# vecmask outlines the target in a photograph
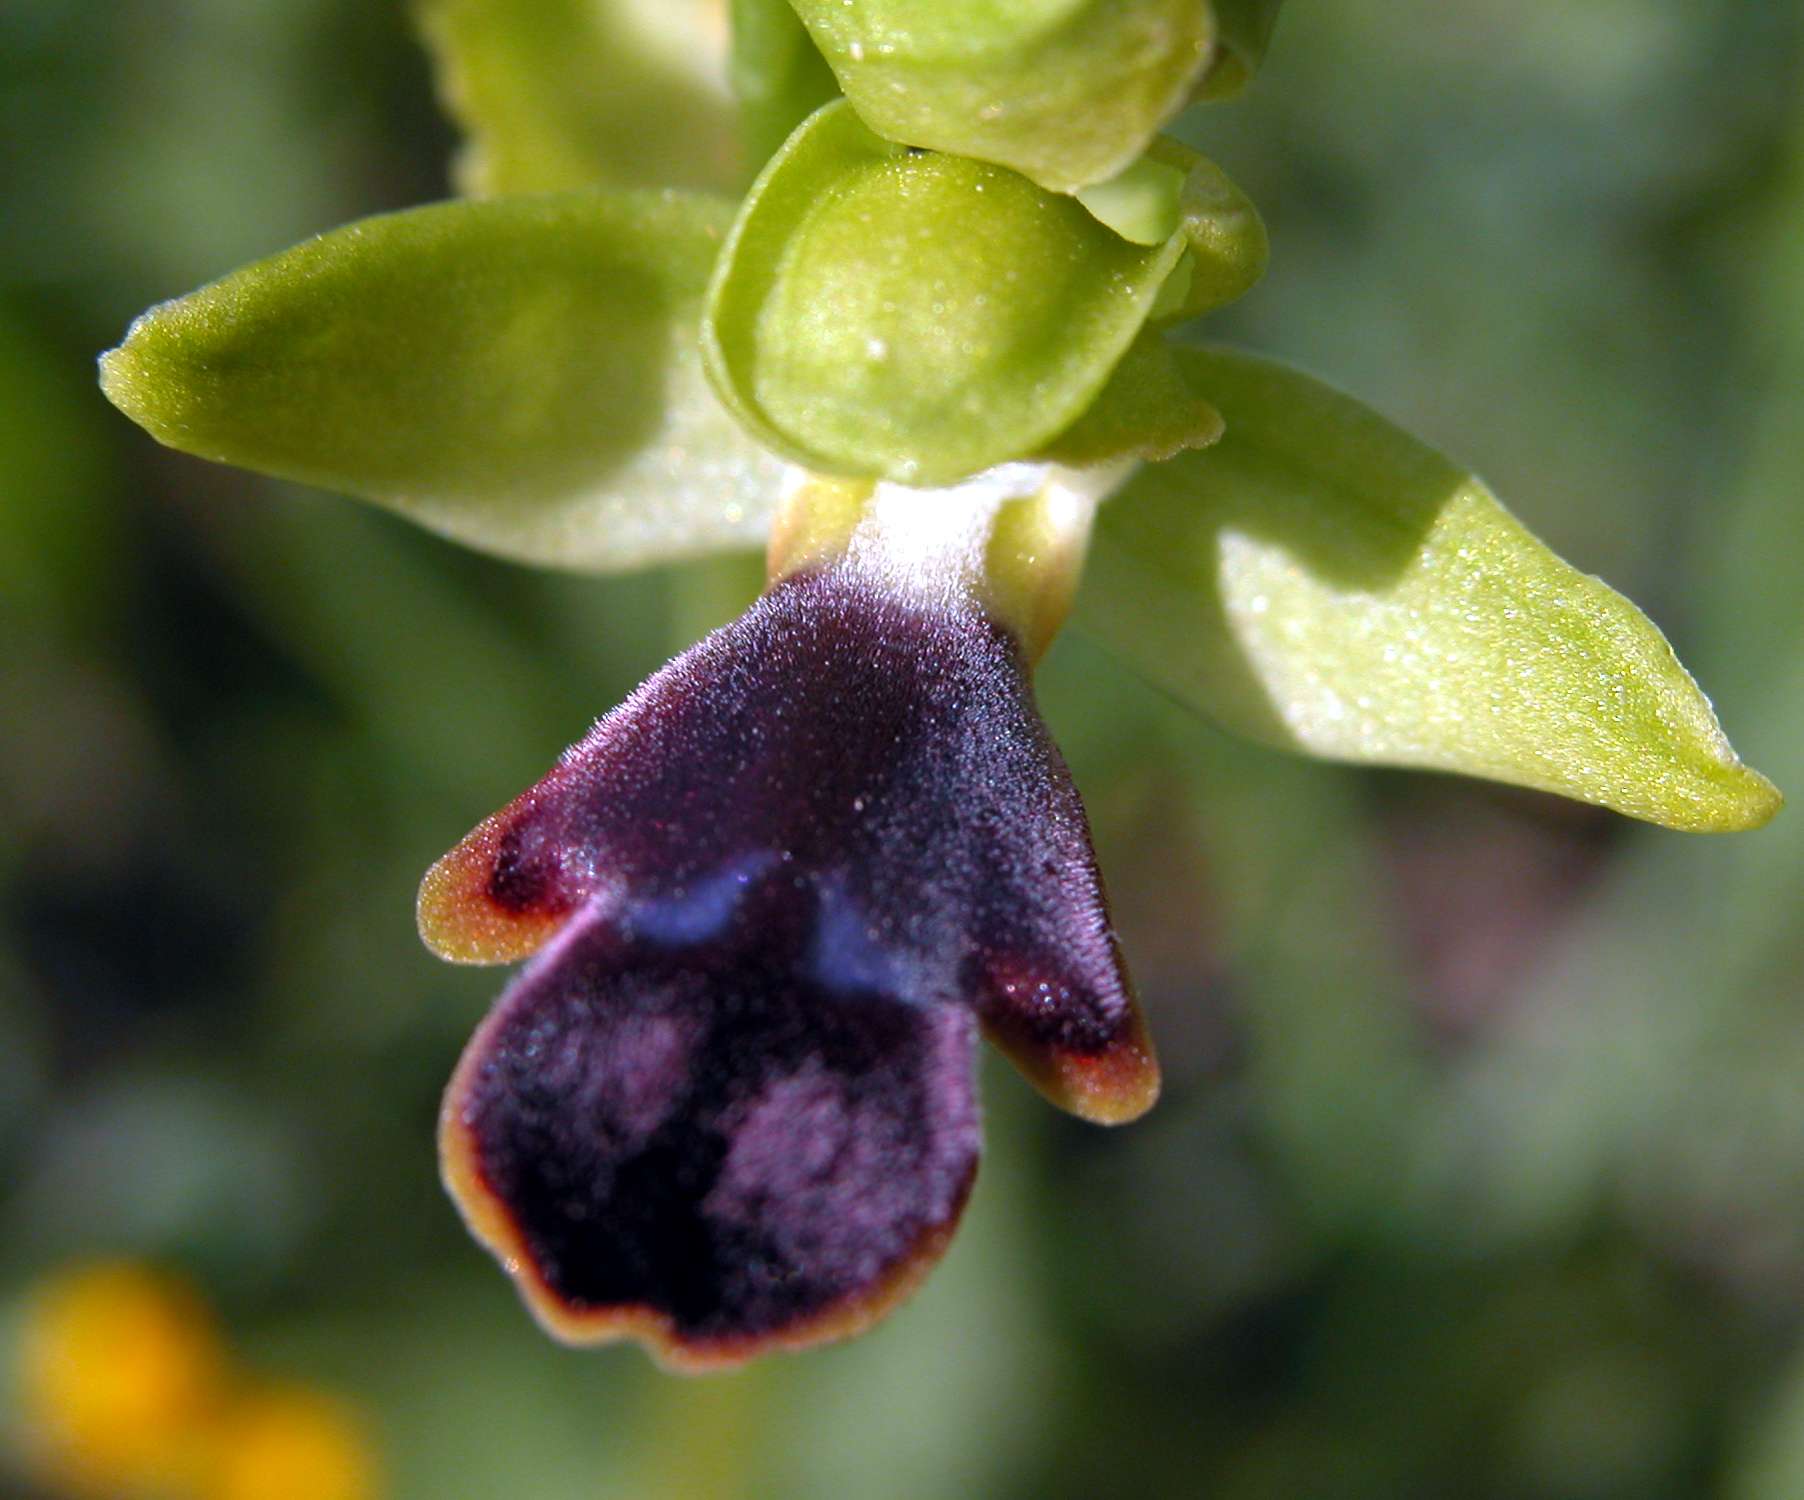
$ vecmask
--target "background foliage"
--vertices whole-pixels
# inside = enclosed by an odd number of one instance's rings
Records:
[[[497,976],[445,969],[415,944],[410,910],[419,872],[669,654],[744,604],[756,567],[720,563],[602,582],[543,576],[469,555],[360,507],[165,453],[103,404],[91,362],[140,307],[346,218],[444,195],[451,143],[402,15],[349,0],[118,0],[23,0],[0,11],[0,200],[0,902],[0,1296],[74,1256],[149,1256],[197,1276],[257,1364],[350,1393],[376,1424],[397,1496],[1211,1496],[1780,1497],[1804,1493],[1804,922],[1804,820],[1714,841],[1466,782],[1320,767],[1239,745],[1162,702],[1079,637],[1062,640],[1040,676],[1045,709],[1089,802],[1122,929],[1167,1066],[1167,1098],[1141,1126],[1103,1133],[1042,1109],[1004,1066],[988,1069],[989,1153],[965,1231],[914,1303],[859,1342],[700,1383],[663,1378],[633,1349],[570,1353],[543,1340],[437,1187],[430,1140],[438,1093]],[[1335,380],[1475,467],[1563,555],[1618,585],[1666,627],[1746,758],[1804,797],[1804,129],[1800,7],[1715,0],[1355,0],[1289,11],[1249,101],[1201,115],[1190,132],[1259,202],[1273,234],[1271,275],[1215,327]]]

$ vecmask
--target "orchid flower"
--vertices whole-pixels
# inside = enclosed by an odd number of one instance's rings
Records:
[[[980,1140],[972,1052],[981,1030],[1057,1105],[1110,1124],[1151,1107],[1159,1074],[1117,945],[1079,796],[1034,706],[1029,674],[1069,614],[1179,700],[1259,740],[1333,759],[1461,772],[1565,794],[1677,829],[1750,829],[1777,811],[1775,788],[1741,762],[1658,630],[1625,599],[1554,557],[1471,476],[1328,385],[1262,357],[1195,342],[1195,321],[1255,285],[1268,252],[1261,218],[1220,167],[1161,132],[1187,103],[1230,98],[1259,68],[1275,0],[1060,0],[973,8],[950,0],[735,0],[729,33],[718,4],[432,0],[421,17],[471,144],[459,170],[469,198],[353,223],[145,313],[101,368],[107,395],[158,439],[189,452],[364,497],[467,544],[526,563],[604,573],[763,543],[770,584],[741,619],[678,656],[427,873],[418,912],[427,945],[455,962],[528,961],[464,1053],[441,1116],[442,1168],[465,1217],[552,1332],[579,1343],[632,1334],[675,1367],[711,1366],[852,1331],[886,1311],[943,1251],[973,1182]]]

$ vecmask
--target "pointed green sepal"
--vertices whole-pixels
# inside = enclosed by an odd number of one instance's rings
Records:
[[[1004,165],[1055,191],[1067,193],[1114,176],[1136,158],[1156,132],[1185,104],[1214,55],[1214,9],[1204,0],[1034,0],[1005,4],[952,0],[792,0],[850,100],[870,127],[891,140]]]
[[[632,4],[587,0],[416,0],[416,21],[434,59],[443,103],[468,136],[455,166],[458,190],[476,196],[562,191],[594,186],[735,188],[750,175],[738,141],[736,110],[727,81],[727,32],[720,0],[632,0]]]
[[[699,302],[732,210],[723,200],[667,192],[596,192],[436,205],[358,222],[312,240],[144,314],[101,366],[107,396],[161,442],[190,453],[368,498],[477,548],[544,565],[604,571],[760,541],[777,493],[779,462],[749,441],[716,401],[698,365]]]
[[[703,331],[704,353],[721,398],[770,447],[817,471],[937,486],[1039,450],[1083,414],[1145,323],[1188,243],[1180,231],[1155,247],[1132,244],[1099,222],[1073,198],[1046,192],[1015,172],[966,158],[908,149],[878,137],[842,101],[822,109],[791,137],[749,194],[717,267]]]
[[[1526,531],[1477,480],[1351,399],[1308,377],[1260,358],[1214,349],[1183,352],[1194,383],[1223,409],[1228,430],[1217,446],[1143,469],[1101,511],[1079,616],[1110,644],[1183,700],[1257,739],[1334,759],[1462,772],[1563,794],[1674,828],[1705,831],[1757,828],[1778,811],[1780,793],[1735,755],[1706,700],[1653,623],[1601,581],[1572,569]]]

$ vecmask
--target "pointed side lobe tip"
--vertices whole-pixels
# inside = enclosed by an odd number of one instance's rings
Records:
[[[568,919],[568,909],[560,904],[512,911],[494,900],[490,889],[503,830],[498,815],[480,826],[427,870],[418,892],[416,915],[422,942],[439,958],[456,963],[491,964],[512,962],[533,955]]]
[[[1088,1122],[1103,1125],[1125,1124],[1142,1117],[1157,1102],[1162,1084],[1159,1066],[1138,1006],[1130,1001],[1132,1008],[1118,1035],[1100,1048],[1073,1048],[1027,1032],[1005,1015],[991,1014],[985,1018],[985,1035],[1036,1090],[1052,1104]]]

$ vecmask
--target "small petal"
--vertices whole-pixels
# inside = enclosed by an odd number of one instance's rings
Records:
[[[1182,360],[1161,334],[1148,329],[1134,341],[1087,412],[1050,443],[1042,456],[1060,464],[1084,467],[1126,459],[1160,462],[1188,449],[1204,448],[1219,439],[1224,429],[1221,413],[1193,387]]]
[[[1191,319],[1236,300],[1250,290],[1263,276],[1269,256],[1269,236],[1254,204],[1217,164],[1172,138],[1160,137],[1150,144],[1144,161],[1182,174],[1177,227],[1189,250],[1164,289],[1152,316],[1155,324]]]

